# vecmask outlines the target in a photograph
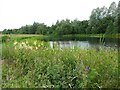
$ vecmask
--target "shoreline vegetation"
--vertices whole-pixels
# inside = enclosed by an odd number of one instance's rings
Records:
[[[32,37],[27,36],[27,38],[26,39],[23,34],[23,38],[25,38],[21,40],[22,36],[21,34],[19,38],[17,35],[13,35],[14,39],[10,41],[2,43],[2,61],[3,59],[2,66],[2,88],[118,88],[118,79],[119,75],[118,70],[118,50],[115,48],[105,49],[99,48],[101,49],[90,48],[92,49],[83,50],[79,48],[75,47],[73,48],[69,48],[61,49],[57,47],[51,48],[50,47],[49,43],[44,41],[39,40],[32,35],[31,34]]]
[[[62,40],[60,39],[65,40],[70,40],[71,37],[74,41],[77,37],[79,41],[79,38],[97,38],[101,39],[108,38],[115,38],[117,39],[115,40],[120,39],[120,34],[106,34],[108,35],[102,34],[79,34],[71,35],[73,34],[59,36],[57,35],[58,36],[54,35],[44,35],[30,34],[1,34],[0,37],[1,44],[3,40],[4,43],[4,37],[7,37],[13,39],[13,40],[17,38],[19,39],[19,38],[23,39],[30,38],[36,38],[36,39],[45,41],[56,40],[57,41],[58,40]]]
[[[51,36],[56,37],[70,37],[68,36],[73,37],[71,36],[80,37],[90,37],[103,38],[101,37],[110,38],[120,38],[120,33],[116,33],[118,34],[75,34],[61,35],[44,35],[40,34],[42,35],[38,34],[0,34],[0,38],[3,36],[7,36],[16,37],[20,38],[18,37],[53,37]]]
[[[58,21],[53,26],[48,26],[43,23],[38,23],[34,22],[33,25],[27,25],[17,29],[5,29],[1,32],[0,39],[0,50],[2,50],[1,54],[2,66],[2,84],[0,87],[5,88],[61,88],[101,88],[119,88],[119,71],[118,58],[119,54],[117,46],[114,48],[99,48],[81,49],[77,47],[67,48],[62,49],[55,45],[53,49],[47,41],[54,40],[76,40],[80,38],[86,38],[84,37],[93,38],[97,38],[100,40],[100,44],[104,42],[104,38],[115,38],[115,40],[120,40],[120,12],[119,14],[120,6],[120,0],[117,6],[115,2],[112,2],[109,8],[104,7],[95,9],[91,12],[90,19],[81,21],[77,20],[70,21],[69,19]]]

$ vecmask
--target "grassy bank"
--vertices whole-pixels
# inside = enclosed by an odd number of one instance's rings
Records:
[[[120,34],[76,34],[74,35],[64,35],[65,37],[70,36],[83,37],[89,37],[102,38],[120,38]]]
[[[35,38],[28,38],[19,40],[17,39],[9,42],[3,43],[2,52],[2,57],[3,61],[2,68],[2,77],[3,81],[2,86],[4,88],[53,88],[102,88],[114,88],[118,87],[118,53],[117,49],[99,49],[80,50],[82,49],[76,47],[74,48],[69,48],[61,49],[56,47],[52,49],[50,47],[48,42],[40,41],[39,41]]]
[[[72,34],[66,35],[61,35],[63,36],[57,35],[46,35],[32,34],[0,34],[0,38],[3,36],[10,36],[12,38],[17,38],[30,37],[43,37],[54,38],[52,37],[57,38],[61,37],[59,38],[64,37],[89,37],[102,38],[104,37],[109,38],[120,38],[120,34],[76,34],[70,35]]]

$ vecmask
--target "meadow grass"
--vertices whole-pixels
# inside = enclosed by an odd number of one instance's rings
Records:
[[[24,39],[15,39],[9,42],[3,43],[2,48],[2,61],[3,59],[2,68],[2,81],[3,79],[2,86],[4,88],[117,88],[118,86],[118,50],[113,48],[109,49],[105,49],[99,48],[101,49],[97,50],[93,48],[84,50],[76,47],[72,48],[66,48],[62,49],[57,47],[51,48],[48,42],[40,41],[34,38],[28,38]]]

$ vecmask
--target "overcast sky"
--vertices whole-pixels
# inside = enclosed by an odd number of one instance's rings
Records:
[[[109,6],[113,1],[117,2],[115,3],[117,4],[119,0],[4,0],[0,0],[0,31],[6,28],[7,29],[20,28],[21,26],[25,26],[26,24],[30,25],[33,24],[34,20],[36,22],[42,23],[46,23],[44,24],[49,25],[56,24],[54,23],[58,20],[66,19],[67,18],[71,20],[77,19],[80,20],[88,20],[92,10],[95,8],[104,6],[109,7]]]

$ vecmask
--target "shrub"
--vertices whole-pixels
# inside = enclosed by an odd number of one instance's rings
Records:
[[[2,36],[2,42],[4,43],[5,42],[9,42],[10,40],[10,36]]]

